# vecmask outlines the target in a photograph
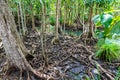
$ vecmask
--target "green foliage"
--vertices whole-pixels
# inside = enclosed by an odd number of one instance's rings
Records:
[[[110,31],[111,27],[110,26],[113,20],[113,16],[110,14],[98,14],[100,15],[95,15],[97,16],[93,17],[93,19],[92,19],[96,26],[104,26],[104,31],[101,33],[99,33],[103,35],[103,38],[105,38],[109,36],[110,36]]]
[[[104,38],[108,37],[111,38],[113,34],[117,33],[118,35],[120,31],[120,16],[113,17],[111,13],[110,12],[108,13],[100,14],[93,17],[92,19],[96,26],[103,26],[104,28],[104,30],[102,31],[97,30],[97,34],[99,37],[100,38]]]
[[[102,40],[98,42],[98,51],[96,53],[96,57],[97,57],[104,60],[109,61],[110,61],[120,58],[120,45],[117,43],[120,42],[120,41],[117,41],[113,39],[109,39],[107,38],[104,40]]]
[[[101,17],[101,23],[102,23],[104,27],[108,29],[109,28],[111,23],[113,19],[113,16],[109,14],[102,14]]]
[[[78,17],[80,20],[80,24],[81,22],[85,24],[85,27],[87,22],[88,22],[89,16],[88,17],[89,11],[88,11],[89,9],[91,4],[92,4],[94,9],[93,10],[94,13],[92,14],[101,13],[103,12],[101,11],[106,11],[106,10],[108,11],[108,8],[105,7],[107,7],[119,9],[119,6],[116,5],[119,5],[120,1],[118,0],[61,0],[61,4],[60,9],[61,9],[60,14],[60,18],[59,20],[61,24],[62,24],[66,23],[71,25],[75,23],[74,22]],[[11,9],[16,17],[18,14],[18,4],[21,3],[23,15],[27,17],[26,19],[26,24],[30,24],[30,20],[28,21],[27,19],[30,19],[32,15],[33,13],[35,17],[38,17],[39,17],[39,19],[37,18],[39,20],[36,20],[36,18],[35,19],[35,21],[39,21],[41,22],[42,14],[41,16],[42,12],[42,6],[43,4],[46,9],[46,15],[50,15],[45,17],[50,20],[49,21],[48,23],[46,21],[46,24],[50,24],[49,23],[49,22],[53,25],[55,25],[55,20],[56,22],[55,18],[56,14],[55,16],[56,10],[56,0],[8,0],[8,4],[10,5]],[[104,31],[101,33],[99,32],[101,36],[102,37],[106,36],[104,35],[106,31]],[[78,24],[79,20],[78,20],[76,24]],[[114,11],[110,11],[108,12],[113,12]],[[113,5],[115,6],[110,6]]]
[[[96,4],[100,7],[103,7],[109,9],[111,6],[115,1],[116,0],[94,0]]]
[[[96,26],[103,26],[104,30],[103,28],[103,31],[97,30],[96,33],[99,37],[100,38],[101,38],[98,42],[97,44],[98,50],[96,53],[96,57],[101,58],[99,59],[103,59],[107,61],[112,61],[112,60],[120,58],[120,45],[118,44],[120,37],[119,33],[120,31],[120,18],[119,16],[113,17],[114,16],[110,13],[103,13],[105,14],[101,14],[97,15],[92,19]]]
[[[101,26],[102,25],[106,28],[108,28],[110,25],[113,19],[113,16],[110,14],[103,14],[105,13],[94,16],[92,20],[93,20],[93,21],[97,26]]]
[[[113,3],[115,0],[85,0],[85,4],[86,6],[90,6],[92,4],[98,4],[100,8],[101,7],[105,7],[107,4],[107,6]]]
[[[119,40],[120,38],[120,34],[116,34],[116,33],[112,35],[112,39],[114,39]]]
[[[119,67],[116,75],[115,80],[119,80],[120,78],[120,67]]]
[[[51,25],[55,25],[55,21],[56,23],[55,18],[54,16],[50,16],[49,18],[50,22]]]
[[[120,32],[120,16],[117,16],[114,20],[114,21],[111,26],[112,29],[110,31],[111,33],[115,33],[119,34]]]

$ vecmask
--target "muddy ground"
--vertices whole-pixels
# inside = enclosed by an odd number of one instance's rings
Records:
[[[40,39],[40,35],[35,31],[30,31],[24,39],[24,43],[27,48],[31,53],[34,57],[35,58],[28,57],[27,59],[33,68],[41,72],[54,77],[55,79],[56,80],[111,80],[116,77],[117,71],[120,64],[120,63],[111,63],[101,60],[97,59],[94,55],[96,50],[95,47],[97,40],[90,39],[83,39],[85,38],[78,39],[65,35],[59,36],[60,40],[60,44],[52,44],[51,42],[53,38],[53,35],[51,34],[47,34],[46,37],[45,44],[46,47],[45,52],[47,53],[48,59],[48,67],[45,67],[45,62],[43,58],[42,52]],[[5,74],[8,68],[8,65],[4,50],[4,49],[2,46],[0,49],[0,80],[7,80]],[[20,80],[19,72],[16,68],[15,72],[14,70],[11,72],[10,73],[11,78],[9,80]],[[23,80],[27,80],[26,71],[24,75],[23,73]],[[41,80],[36,78],[35,78],[32,76],[31,75],[31,80]],[[84,41],[86,40],[86,42]]]

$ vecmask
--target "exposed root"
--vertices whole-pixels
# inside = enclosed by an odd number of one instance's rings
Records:
[[[83,42],[85,45],[89,44],[90,45],[94,45],[96,43],[97,39],[95,38],[93,38],[95,37],[91,35],[87,32],[83,32],[85,33],[82,33],[76,41],[80,41],[79,40]]]
[[[46,80],[53,80],[55,79],[51,76],[44,74],[40,73],[39,71],[33,70],[32,71],[33,73],[41,78],[45,79]]]
[[[56,44],[54,45],[59,44],[60,44],[60,42],[59,38],[53,38],[53,41],[52,39],[51,44]]]
[[[75,56],[71,53],[68,54],[72,55],[70,56],[79,62],[81,63],[81,60]],[[83,61],[82,61],[86,66],[87,64],[87,63]]]
[[[113,76],[115,76],[113,74],[106,70],[96,61],[91,58],[94,56],[94,53],[86,48],[84,45],[81,45],[82,47],[86,49],[86,51],[90,53],[89,59],[92,65],[96,67],[97,64],[97,66],[100,70],[100,71],[104,72],[107,77],[111,80],[115,80]]]
[[[11,77],[15,77],[15,76],[20,78],[19,79],[19,80],[23,80],[22,79],[24,75],[24,78],[26,78],[26,80],[32,80],[31,77],[31,76],[35,75],[33,76],[36,78],[36,77],[43,80],[55,80],[53,77],[43,73],[41,73],[38,71],[33,69],[31,70],[22,70],[14,66],[13,66],[11,67],[10,67],[6,73],[6,78],[10,79]],[[14,76],[11,75],[14,74],[16,75]],[[16,72],[18,74],[15,74]],[[26,74],[28,76],[25,76]],[[32,72],[32,75],[31,74]],[[38,79],[36,79],[36,80],[37,80]]]
[[[68,56],[62,60],[57,63],[55,63],[51,66],[55,66],[61,63],[66,60],[73,55],[70,55]]]

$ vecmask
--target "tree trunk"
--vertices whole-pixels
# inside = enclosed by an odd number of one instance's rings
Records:
[[[23,17],[24,21],[25,33],[25,35],[28,31],[26,23],[26,12],[25,5],[26,7],[25,2],[24,0],[23,1],[24,5],[23,3]]]
[[[60,14],[60,5],[61,1],[59,0],[57,0],[56,3],[56,21],[55,32],[55,36],[53,40],[52,39],[52,43],[57,44],[59,44],[59,31],[58,33],[60,24],[59,20]]]
[[[42,21],[41,34],[41,44],[43,57],[45,62],[45,66],[48,67],[48,59],[47,54],[45,50],[46,46],[45,40],[46,36],[46,29],[45,31],[46,25],[46,3],[45,3],[43,4],[42,5]]]
[[[92,5],[91,3],[90,7],[89,11],[90,9],[89,14],[89,29],[88,38],[94,37],[93,36],[93,25],[92,21],[93,9],[93,3]]]
[[[27,62],[23,54],[22,55],[23,51],[22,52],[21,48],[19,44],[19,40],[15,38],[19,38],[17,36],[19,35],[15,33],[17,33],[17,32],[15,28],[16,27],[13,17],[8,8],[8,7],[4,2],[3,0],[3,4],[0,4],[0,7],[2,7],[0,10],[0,26],[1,24],[0,29],[0,35],[2,39],[2,43],[3,42],[6,53],[6,55],[9,61],[10,61],[10,65],[14,65],[13,64],[18,67],[22,69],[26,69],[25,65],[26,66],[29,66],[29,68],[32,68],[28,65],[26,65]],[[1,3],[2,0],[0,2]]]
[[[0,36],[2,39],[3,44],[5,49],[6,55],[9,62],[10,66],[15,66],[19,68],[20,70],[24,70],[31,71],[36,75],[42,78],[48,78],[50,77],[44,74],[39,73],[41,72],[36,72],[27,61],[25,58],[24,54],[23,56],[24,51],[22,49],[19,40],[20,42],[19,38],[20,40],[18,33],[16,29],[16,26],[14,21],[13,16],[10,11],[7,4],[6,4],[4,0],[0,0],[0,8],[1,6],[0,11]]]
[[[31,15],[32,23],[32,29],[35,30],[35,23],[34,14],[32,2],[31,0],[30,5],[30,10],[32,11]]]
[[[58,34],[59,36],[58,32],[59,24],[60,24],[59,22],[60,10],[60,0],[57,0],[56,9],[56,21],[55,34],[55,38],[58,39]]]
[[[19,4],[17,9],[18,9],[17,15],[18,13],[18,31],[20,35],[22,35],[20,22],[20,11]]]
[[[34,14],[32,10],[32,16],[31,14],[32,20],[32,29],[35,30],[35,25]]]
[[[20,9],[20,14],[22,27],[22,33],[24,36],[26,31],[24,25],[23,12],[21,4],[21,1],[19,1],[19,9],[20,7],[19,11]]]

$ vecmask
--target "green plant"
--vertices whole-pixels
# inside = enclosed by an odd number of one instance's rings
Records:
[[[103,60],[110,61],[117,59],[116,60],[119,58],[120,58],[120,45],[117,43],[120,42],[120,41],[117,41],[113,39],[109,39],[107,38],[104,40],[102,40],[98,42],[98,47],[99,45],[98,51],[96,53],[96,57],[97,57]],[[101,46],[101,47],[100,48],[100,46]]]
[[[111,60],[120,58],[120,52],[119,48],[120,50],[120,45],[116,44],[119,42],[120,42],[119,37],[120,39],[119,31],[120,33],[120,16],[116,16],[114,17],[111,12],[112,11],[105,13],[97,15],[92,19],[96,26],[103,26],[103,30],[102,31],[100,30],[96,30],[96,34],[99,39],[100,37],[100,39],[97,44],[98,50],[96,53],[96,57],[100,58],[101,59],[102,59],[109,61],[113,61]]]
[[[55,18],[54,16],[50,16],[49,21],[50,19],[50,24],[53,25],[55,25],[55,21],[56,23]]]
[[[112,39],[120,40],[120,34],[116,34],[116,33],[112,35]]]
[[[94,19],[92,19],[96,26],[103,26],[104,28],[102,32],[99,34],[102,34],[102,37],[105,38],[109,36],[110,34],[110,29],[109,31],[110,27],[111,22],[112,24],[113,16],[110,14],[103,14],[105,13],[97,15],[94,17],[92,18]]]
[[[97,34],[99,38],[111,38],[114,33],[119,33],[120,32],[119,28],[120,30],[120,16],[115,16],[115,18],[112,14],[112,11],[108,12],[110,11],[107,12],[102,14],[99,14],[93,17],[92,19],[96,26],[103,26],[104,28],[102,32],[101,30],[97,31],[97,32],[96,36]],[[116,12],[118,10],[113,10],[113,12]]]
[[[120,78],[120,68],[119,66],[117,73],[115,77],[115,80],[119,80]]]
[[[112,31],[111,29],[110,33],[114,33],[119,34],[120,32],[120,21],[116,22],[113,26]],[[117,20],[118,20],[118,19],[117,18]]]

